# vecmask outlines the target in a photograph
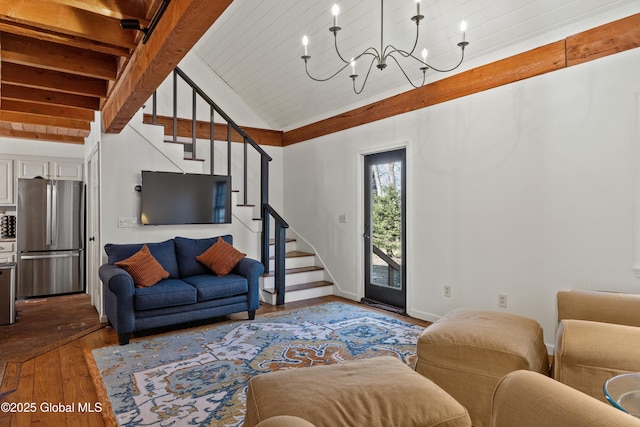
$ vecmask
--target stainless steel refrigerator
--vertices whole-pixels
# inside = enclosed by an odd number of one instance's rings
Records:
[[[16,240],[18,252],[17,297],[28,297],[60,294],[84,291],[84,199],[82,182],[53,180],[35,178],[35,179],[18,179],[17,230]]]

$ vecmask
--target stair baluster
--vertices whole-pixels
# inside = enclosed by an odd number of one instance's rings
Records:
[[[274,218],[275,230],[275,286],[277,293],[277,306],[285,303],[285,237],[288,224],[269,204],[268,190],[269,186],[269,163],[272,159],[256,142],[206,95],[183,71],[176,67],[173,73],[173,117],[172,142],[178,144],[177,80],[178,76],[192,88],[192,110],[191,143],[184,146],[185,154],[189,144],[191,153],[190,158],[196,160],[197,119],[196,114],[197,96],[210,105],[210,173],[214,175],[214,151],[215,131],[214,112],[227,122],[227,176],[231,176],[231,156],[232,130],[238,133],[243,139],[244,148],[243,171],[243,199],[244,205],[248,205],[248,147],[250,146],[256,150],[261,157],[261,170],[260,197],[262,221],[261,250],[261,261],[265,268],[265,274],[269,274],[269,249],[270,219]],[[153,95],[153,111],[152,123],[157,124],[156,91]]]

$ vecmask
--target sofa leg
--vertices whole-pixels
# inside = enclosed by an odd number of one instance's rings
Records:
[[[255,319],[255,315],[256,311],[254,310],[249,310],[248,313],[249,320],[253,320]]]
[[[118,340],[120,345],[125,345],[129,343],[130,334],[128,333],[118,333]]]

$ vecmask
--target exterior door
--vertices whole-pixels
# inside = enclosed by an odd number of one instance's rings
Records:
[[[406,215],[405,166],[406,152],[404,148],[365,156],[365,177],[364,181],[365,207],[364,230],[365,258],[365,302],[371,302],[393,307],[398,311],[406,312],[406,238]]]

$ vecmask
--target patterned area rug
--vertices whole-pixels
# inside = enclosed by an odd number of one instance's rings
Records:
[[[261,373],[277,370],[341,362],[345,360],[383,355],[393,355],[414,366],[417,339],[423,328],[359,306],[333,302],[295,311],[274,313],[256,317],[255,321],[235,321],[187,331],[134,340],[126,346],[111,346],[93,350],[87,359],[98,371],[117,423],[120,427],[145,426],[240,426],[244,420],[246,387],[250,378]]]

